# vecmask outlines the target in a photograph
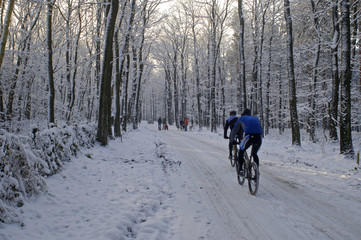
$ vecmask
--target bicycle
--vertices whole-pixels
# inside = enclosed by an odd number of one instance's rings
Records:
[[[233,146],[232,153],[233,153],[231,157],[229,157],[230,162],[232,167],[234,167],[237,161],[238,153],[238,149],[237,144],[234,144]]]
[[[244,160],[243,167],[244,173],[242,177],[240,174],[238,161],[236,161],[236,167],[238,183],[242,186],[245,181],[245,179],[248,179],[248,184],[249,190],[251,195],[256,195],[257,192],[259,187],[259,170],[257,164],[253,161],[253,157],[251,153],[250,157],[248,156],[247,151],[244,151]]]

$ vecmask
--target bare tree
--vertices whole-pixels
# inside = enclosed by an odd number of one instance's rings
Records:
[[[212,0],[209,4],[208,14],[210,27],[210,37],[209,35],[210,43],[210,60],[209,64],[210,70],[210,99],[211,131],[216,133],[217,129],[217,123],[216,100],[216,91],[217,71],[217,67],[218,59],[220,55],[220,48],[224,33],[225,23],[226,18],[227,20],[230,5],[230,1],[226,0],[223,6],[224,7],[220,7],[217,0]]]
[[[330,130],[329,132],[331,140],[338,141],[337,127],[338,119],[339,92],[340,79],[339,78],[339,66],[338,49],[340,34],[338,6],[338,0],[332,0],[332,6],[333,38],[331,46],[332,62],[332,94],[329,108],[330,120]]]
[[[243,103],[238,107],[240,112],[243,109],[247,108],[247,99],[246,80],[246,76],[245,68],[246,68],[245,64],[244,41],[244,34],[245,24],[244,15],[243,4],[243,0],[238,0],[238,14],[240,27],[239,36],[239,45],[240,63],[239,80],[241,92],[240,91],[241,95],[239,96],[243,96],[243,101],[239,101]]]
[[[133,25],[135,14],[136,0],[132,0],[130,3],[129,10],[129,16],[125,32],[124,41],[120,51],[121,51],[120,58],[121,56],[120,67],[120,73],[126,73],[122,76],[123,78],[123,93],[122,106],[121,113],[123,114],[123,118],[122,127],[123,131],[127,131],[127,125],[129,120],[128,109],[128,92],[129,78],[130,56],[129,49],[131,36]]]
[[[341,82],[340,123],[340,153],[348,156],[353,158],[354,153],[352,141],[351,126],[351,38],[350,15],[350,4],[349,0],[341,0],[341,19],[342,33],[341,31],[342,39],[342,48],[341,71]]]
[[[119,17],[119,24],[115,31],[114,36],[115,60],[114,58],[115,66],[115,105],[114,128],[114,133],[115,137],[121,137],[121,92],[122,80],[123,68],[124,64],[121,64],[121,61],[124,61],[124,55],[121,55],[124,53],[124,49],[120,50],[119,37],[119,33],[123,24],[125,16],[125,12],[127,5],[128,2],[126,1],[125,0],[121,6],[121,13]]]
[[[109,133],[111,114],[110,115],[111,109],[111,89],[112,71],[113,49],[113,43],[115,24],[117,16],[119,5],[119,0],[111,0],[111,4],[109,12],[108,11],[107,21],[104,51],[104,56],[102,65],[100,94],[99,113],[97,133],[97,138],[99,142],[103,145],[107,145]]]
[[[48,122],[51,123],[55,123],[55,108],[54,110],[55,97],[54,76],[53,63],[52,34],[52,24],[53,10],[55,2],[55,0],[48,0],[47,5],[48,9],[47,16],[47,47],[48,67],[48,71],[49,93],[49,110],[48,115],[49,113]]]
[[[193,41],[193,45],[194,65],[194,70],[196,86],[196,96],[198,117],[198,121],[199,129],[202,129],[203,123],[202,116],[201,99],[200,80],[200,68],[199,61],[198,46],[196,28],[198,23],[198,19],[199,19],[196,14],[195,4],[194,4],[192,0],[191,10],[190,8],[191,16],[191,26]]]
[[[310,0],[312,10],[314,27],[316,34],[317,38],[317,42],[315,47],[315,51],[314,62],[312,68],[313,69],[312,74],[312,81],[310,84],[310,90],[309,103],[310,107],[308,119],[309,131],[311,141],[316,142],[316,138],[315,133],[316,129],[316,109],[317,91],[318,71],[318,67],[320,58],[321,48],[321,41],[319,29],[319,19],[317,11],[317,4],[314,0]]]
[[[34,29],[39,19],[41,10],[40,3],[37,7],[37,12],[35,12],[34,19],[32,19],[32,15],[31,10],[34,10],[29,8],[28,12],[24,12],[25,16],[21,17],[17,15],[17,20],[19,23],[21,31],[21,35],[20,41],[18,47],[18,52],[15,72],[10,84],[10,87],[8,96],[7,111],[7,115],[8,119],[12,119],[13,115],[14,115],[13,111],[13,107],[15,98],[15,93],[18,83],[21,79],[21,75],[25,75],[25,71],[29,62],[29,54],[31,42],[31,36]],[[21,99],[22,94],[19,94],[19,98]]]
[[[271,80],[272,76],[271,71],[271,67],[273,58],[272,53],[273,49],[273,43],[275,31],[276,11],[276,5],[275,0],[273,0],[272,6],[273,5],[271,16],[272,14],[271,21],[271,30],[268,45],[268,61],[267,70],[266,77],[267,75],[266,88],[266,94],[265,115],[265,122],[264,126],[266,135],[269,134],[270,122],[270,108],[271,108],[270,104],[271,104],[270,100],[270,96]]]
[[[289,89],[289,99],[291,123],[292,137],[292,145],[301,145],[300,131],[299,126],[297,107],[296,86],[296,82],[294,70],[293,44],[293,38],[292,21],[290,7],[290,0],[284,0],[284,11],[286,23],[287,32],[288,62],[288,67]]]
[[[2,66],[2,65],[5,53],[5,48],[7,40],[9,34],[9,30],[11,18],[14,8],[15,0],[10,0],[5,18],[4,25],[0,30],[3,30],[1,31],[0,40],[0,71]],[[4,116],[3,114],[4,112],[3,94],[2,87],[3,83],[1,81],[0,83],[0,112],[2,119]]]

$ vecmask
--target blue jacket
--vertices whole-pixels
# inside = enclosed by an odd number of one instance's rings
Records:
[[[240,117],[235,124],[235,125],[232,130],[231,135],[230,137],[231,141],[235,141],[235,138],[237,134],[240,130],[244,132],[246,136],[247,135],[254,134],[258,134],[262,135],[263,131],[259,118],[255,116],[243,115],[245,116]]]

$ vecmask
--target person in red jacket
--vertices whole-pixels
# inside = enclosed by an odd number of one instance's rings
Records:
[[[185,117],[184,124],[184,130],[187,131],[187,127],[189,122],[187,117]]]

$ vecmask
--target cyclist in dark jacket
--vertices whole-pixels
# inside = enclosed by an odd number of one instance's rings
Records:
[[[244,151],[248,149],[252,144],[252,149],[251,153],[253,157],[255,163],[259,166],[259,158],[257,153],[261,146],[262,142],[262,136],[263,130],[259,118],[255,116],[251,116],[251,112],[249,109],[245,109],[241,116],[237,121],[234,126],[231,133],[230,138],[231,142],[236,143],[236,135],[239,131],[243,131],[246,137],[241,141],[245,141],[244,147],[240,146],[239,153],[238,158],[239,156],[238,162],[239,160],[240,171],[243,171],[242,166],[244,162]]]
[[[226,121],[224,128],[224,137],[225,139],[229,139],[229,137],[227,135],[228,128],[232,131],[233,128],[238,118],[236,115],[236,111],[231,111],[230,114],[230,116]],[[233,145],[231,141],[229,141],[229,157],[231,160],[232,156],[232,151]]]

